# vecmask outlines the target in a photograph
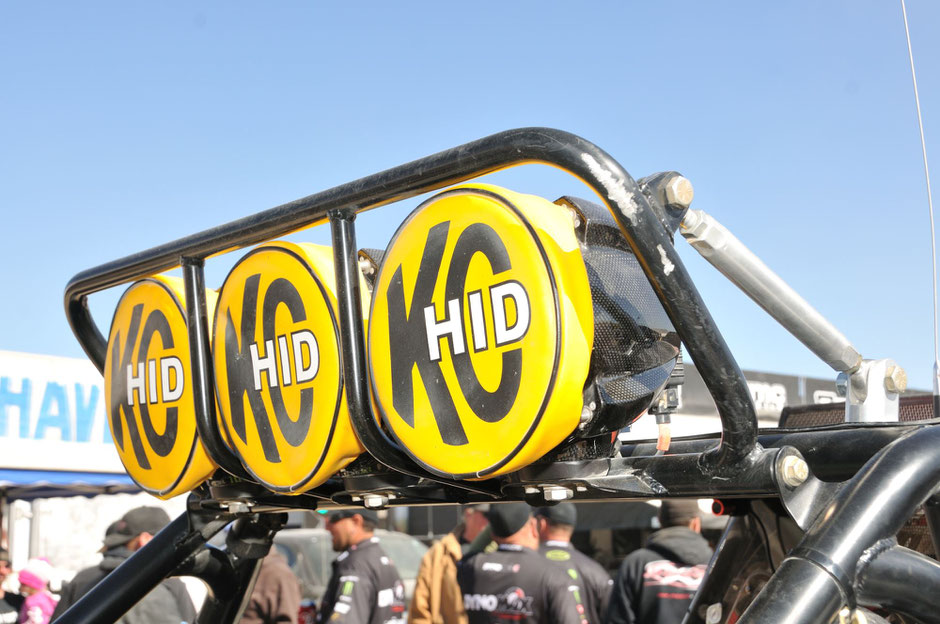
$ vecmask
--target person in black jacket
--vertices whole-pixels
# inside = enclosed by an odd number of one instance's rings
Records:
[[[608,610],[607,622],[611,624],[679,624],[683,619],[702,580],[713,551],[701,534],[701,515],[696,500],[667,500],[662,502],[659,517],[662,528],[651,535],[645,547],[628,555],[620,566]]]
[[[563,502],[554,506],[538,508],[535,512],[541,544],[539,550],[542,555],[562,568],[579,588],[581,600],[584,606],[586,619],[592,624],[600,624],[607,610],[613,582],[608,573],[601,565],[572,546],[570,541],[577,522],[577,509],[573,503]]]
[[[498,545],[498,550],[491,553],[481,552],[465,557],[458,562],[457,581],[462,594],[463,608],[469,624],[489,624],[508,621],[517,624],[586,624],[583,607],[576,597],[578,590],[561,568],[547,564],[537,550],[539,545],[537,527],[529,506],[523,503],[500,503],[492,505],[488,514],[492,534]]]
[[[60,600],[51,616],[53,622],[112,571],[139,549],[148,543],[171,520],[162,508],[145,506],[130,510],[119,520],[111,524],[107,529],[102,550],[104,556],[99,564],[80,571],[62,590]],[[196,611],[182,581],[176,578],[165,580],[126,613],[117,623],[124,624],[175,624],[195,622]]]
[[[378,520],[375,512],[365,509],[336,511],[328,517],[326,528],[331,532],[333,550],[340,553],[332,565],[333,570],[317,613],[317,623],[345,624],[404,624],[406,607],[404,586],[397,570],[382,548],[378,539],[373,533]]]

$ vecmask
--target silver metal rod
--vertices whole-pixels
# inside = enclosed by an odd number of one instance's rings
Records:
[[[681,225],[681,233],[700,254],[813,352],[836,371],[851,373],[859,368],[862,358],[846,337],[713,217],[700,210],[689,210]]]
[[[937,274],[936,232],[925,137],[915,69],[907,14],[905,3],[901,0],[901,5],[909,55],[914,95],[922,148],[927,195],[931,238],[933,290],[933,314],[934,348],[933,387],[934,395],[940,394],[940,350],[938,332],[938,307]]]

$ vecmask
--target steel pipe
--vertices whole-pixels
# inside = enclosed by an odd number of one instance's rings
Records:
[[[940,588],[940,563],[917,552],[899,546],[895,546],[878,555],[859,576],[857,585],[858,601],[864,605],[884,608],[913,618],[925,624],[940,624],[940,611],[925,596],[936,596],[928,588]]]
[[[940,442],[940,427],[932,426],[919,429],[895,441],[880,451],[853,477],[819,516],[802,541],[790,554],[742,617],[742,624],[775,621],[784,613],[789,614],[784,621],[805,624],[825,624],[833,618],[843,603],[855,607],[854,584],[867,562],[862,556],[878,542],[893,537],[915,510],[932,492],[940,479],[940,455],[936,451]]]

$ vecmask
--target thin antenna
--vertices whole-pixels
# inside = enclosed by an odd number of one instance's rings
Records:
[[[933,276],[933,312],[934,352],[935,358],[934,362],[933,391],[935,398],[940,394],[940,337],[938,337],[938,308],[936,240],[933,208],[925,138],[918,91],[906,8],[904,0],[900,0],[906,33],[916,107],[921,139],[927,192],[930,223]]]

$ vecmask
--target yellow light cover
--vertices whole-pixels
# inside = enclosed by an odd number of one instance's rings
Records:
[[[362,452],[348,413],[342,375],[332,253],[330,247],[280,242],[257,248],[241,259],[228,275],[220,292],[212,341],[216,391],[224,433],[246,470],[264,486],[278,493],[297,494],[318,486]],[[368,290],[360,283],[364,297]]]
[[[588,373],[593,337],[593,312],[588,278],[568,210],[539,197],[520,194],[490,185],[474,184],[445,191],[419,206],[399,228],[389,245],[373,294],[369,340],[369,362],[373,392],[385,424],[414,459],[437,474],[458,478],[485,478],[514,471],[536,460],[571,434],[580,422],[582,391]]]
[[[197,438],[188,335],[183,303],[185,299],[182,280],[164,275],[138,281],[126,291],[118,303],[110,330],[105,368],[105,393],[108,398],[108,421],[116,449],[129,475],[144,490],[160,498],[167,499],[192,489],[209,477],[217,467],[209,458],[203,445]],[[209,312],[215,306],[216,292],[206,291]]]

